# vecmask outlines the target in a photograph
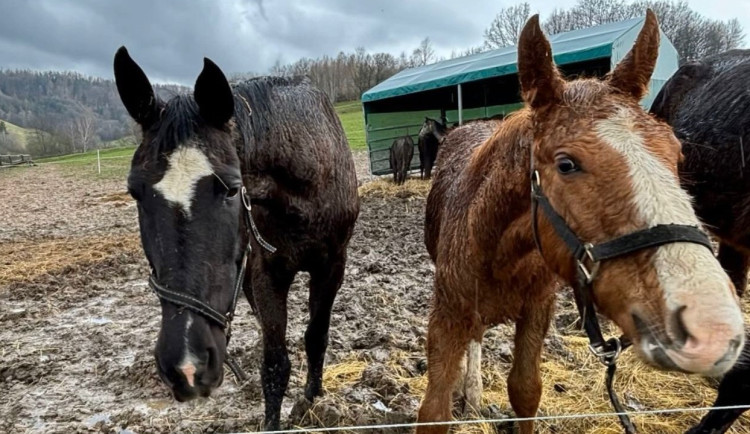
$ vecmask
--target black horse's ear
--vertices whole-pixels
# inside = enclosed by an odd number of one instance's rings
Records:
[[[114,58],[114,72],[116,85],[121,99],[126,109],[132,118],[145,129],[149,128],[157,119],[157,104],[153,89],[147,77],[143,71],[130,56],[126,48],[122,46],[117,51]]]
[[[204,66],[202,71],[196,81],[194,92],[194,97],[200,111],[201,116],[210,124],[216,127],[220,127],[226,124],[230,120],[234,113],[234,100],[231,88],[225,76],[218,66],[208,58],[204,58]]]

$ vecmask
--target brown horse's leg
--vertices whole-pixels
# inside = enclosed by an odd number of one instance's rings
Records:
[[[286,346],[287,306],[287,299],[288,291],[295,273],[288,270],[267,269],[253,274],[253,294],[258,311],[258,316],[262,331],[263,347],[263,360],[261,370],[261,380],[265,403],[265,430],[278,430],[280,426],[280,411],[283,398],[288,384],[291,367]]]
[[[332,264],[326,264],[321,267],[315,267],[310,273],[310,289],[309,304],[310,320],[305,335],[305,345],[308,362],[307,384],[305,390],[305,397],[310,401],[321,394],[323,369],[325,354],[328,343],[328,335],[331,312],[334,300],[343,280],[346,257],[345,253],[339,256]]]
[[[439,306],[439,301],[435,300],[436,305],[430,316],[427,341],[428,377],[427,389],[420,408],[418,416],[418,422],[447,421],[451,419],[452,394],[458,377],[460,365],[471,339],[477,337],[477,326],[472,319],[458,317],[455,312],[443,311]],[[417,427],[417,434],[441,434],[447,432],[448,425]]]
[[[465,404],[464,411],[479,414],[481,406],[481,397],[483,386],[481,375],[481,341],[472,340],[469,345],[467,353],[467,370],[464,382],[464,390]]]
[[[458,404],[462,414],[466,415],[472,413],[479,414],[480,410],[482,389],[483,385],[481,375],[481,341],[471,340],[465,355],[461,361],[459,373],[456,385],[454,391],[454,403]]]
[[[532,417],[536,415],[541,397],[542,389],[540,370],[541,353],[543,345],[543,340],[547,332],[553,310],[554,296],[536,303],[527,300],[522,310],[520,319],[516,323],[514,358],[511,370],[508,379],[508,394],[513,409],[518,417]],[[534,422],[528,421],[519,423],[520,434],[532,434],[534,430]]]
[[[722,266],[726,271],[735,287],[739,297],[742,297],[746,289],[748,281],[747,277],[748,273],[748,266],[750,263],[749,259],[744,253],[721,241],[719,248],[718,258]]]

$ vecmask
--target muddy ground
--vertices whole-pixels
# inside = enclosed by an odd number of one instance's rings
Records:
[[[245,301],[239,304],[230,351],[249,374],[251,380],[240,385],[227,370],[224,384],[211,398],[184,404],[175,403],[157,377],[152,355],[160,314],[157,300],[146,285],[148,270],[140,248],[134,203],[125,193],[126,161],[102,178],[95,175],[91,166],[69,167],[50,165],[0,172],[0,432],[178,432],[251,431],[259,429],[263,410],[259,373],[259,328]],[[412,422],[426,382],[424,346],[433,270],[422,241],[425,184],[415,181],[399,192],[374,190],[362,197],[361,212],[350,247],[346,278],[333,310],[324,384],[327,394],[311,408],[302,399],[305,374],[303,335],[306,322],[306,275],[298,276],[291,291],[288,336],[293,373],[284,403],[282,423],[289,428]],[[545,354],[542,414],[610,411],[602,382],[603,370],[587,354],[582,336],[569,328],[576,316],[563,296]],[[626,406],[632,410],[710,404],[716,395],[709,381],[673,374],[654,374],[627,355],[619,384]],[[511,413],[505,394],[505,380],[512,358],[511,326],[501,326],[488,332],[483,345],[486,416],[500,417]],[[681,433],[702,414],[634,418],[643,432]],[[615,418],[574,422],[557,421],[540,424],[539,432],[619,432]],[[365,153],[356,154],[361,184],[370,180]],[[488,424],[459,427],[460,431],[492,431]],[[735,432],[750,433],[746,418]]]

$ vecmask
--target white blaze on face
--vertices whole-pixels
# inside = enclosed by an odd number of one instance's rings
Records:
[[[200,179],[213,174],[213,169],[206,155],[196,147],[188,146],[183,146],[174,150],[168,159],[168,168],[163,177],[154,187],[170,204],[180,206],[187,217],[190,217],[191,204],[195,193],[195,186]]]
[[[634,123],[634,119],[629,110],[621,108],[613,117],[597,123],[596,130],[600,138],[620,153],[628,164],[630,179],[633,189],[633,196],[638,215],[650,227],[662,224],[701,225],[692,207],[691,198],[680,186],[677,177],[646,146]],[[654,256],[654,264],[669,309],[673,310],[683,305],[695,306],[697,302],[723,306],[730,300],[728,278],[711,252],[704,246],[692,243],[671,243],[659,247]],[[732,309],[730,313],[739,317],[739,309]],[[713,312],[707,307],[706,312]]]
[[[668,311],[662,327],[669,329],[671,315],[679,314],[690,337],[681,349],[665,348],[666,354],[680,367],[688,371],[714,375],[722,373],[734,363],[744,342],[742,313],[730,286],[728,277],[711,251],[704,246],[692,243],[671,243],[658,247],[653,257],[653,263]],[[680,186],[677,177],[644,145],[644,141],[634,123],[633,115],[627,109],[621,109],[613,117],[597,122],[596,129],[599,137],[619,152],[628,165],[634,203],[639,216],[650,227],[661,224],[677,224],[699,226],[699,221],[691,205],[691,198]],[[662,345],[645,339],[640,343],[645,354],[649,354],[655,345]],[[685,310],[681,312],[676,310],[684,306]]]
[[[186,326],[184,336],[184,353],[183,358],[178,369],[183,373],[190,387],[194,387],[194,377],[196,370],[197,358],[190,352],[189,341],[189,335],[190,329],[193,323],[193,319],[190,312],[185,312],[187,315]]]

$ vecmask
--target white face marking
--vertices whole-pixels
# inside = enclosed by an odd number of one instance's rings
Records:
[[[163,197],[173,205],[179,205],[189,219],[192,201],[195,193],[195,186],[200,179],[213,174],[213,169],[206,155],[196,147],[190,146],[182,146],[173,151],[168,160],[168,168],[163,177],[154,187]]]
[[[192,387],[194,387],[194,375],[196,371],[196,366],[198,359],[190,352],[189,341],[189,335],[190,329],[193,323],[193,318],[191,313],[187,311],[184,312],[187,316],[185,331],[183,338],[184,340],[184,355],[178,369],[184,374],[188,383]]]
[[[628,164],[635,205],[640,218],[650,227],[661,224],[701,225],[692,207],[690,195],[680,187],[678,178],[646,147],[635,125],[633,116],[628,109],[620,109],[613,117],[597,123],[596,130],[600,138],[620,153]],[[701,311],[714,315],[726,322],[742,324],[741,313],[731,295],[727,276],[713,255],[706,247],[691,243],[669,243],[658,248],[653,260],[660,284],[663,289],[668,309],[673,310],[683,305],[699,307]]]

